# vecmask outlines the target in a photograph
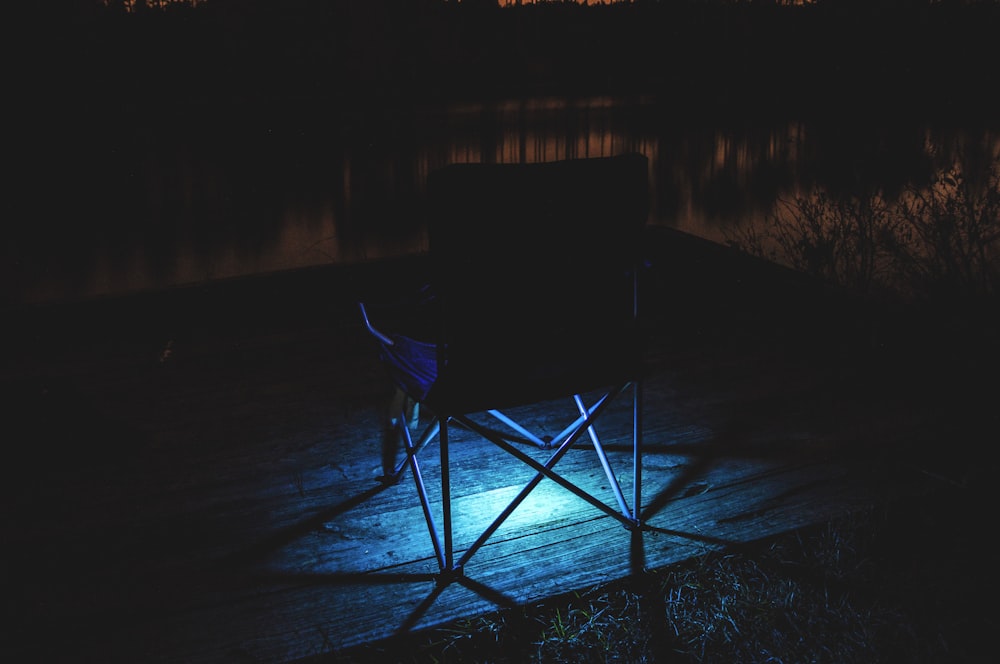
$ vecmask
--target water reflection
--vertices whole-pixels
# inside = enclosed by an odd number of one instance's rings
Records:
[[[721,242],[734,227],[767,219],[777,204],[821,189],[832,196],[863,196],[871,192],[892,199],[910,185],[927,185],[939,167],[961,158],[971,178],[995,160],[1000,142],[996,130],[899,123],[875,124],[791,121],[746,125],[680,121],[666,105],[641,99],[536,99],[443,108],[393,108],[374,114],[344,110],[310,117],[292,112],[271,118],[257,114],[196,115],[150,126],[108,126],[65,138],[58,156],[49,155],[43,166],[45,188],[13,234],[4,254],[6,297],[13,302],[47,302],[120,294],[329,263],[351,263],[424,251],[427,241],[417,210],[427,173],[450,162],[529,162],[641,152],[649,158],[652,193],[650,223],[674,227]]]

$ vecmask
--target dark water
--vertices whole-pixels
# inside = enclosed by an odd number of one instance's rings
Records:
[[[451,162],[527,162],[639,152],[649,157],[652,192],[650,224],[672,226],[719,242],[742,224],[766,221],[780,203],[820,190],[836,197],[871,193],[891,199],[908,187],[925,185],[941,168],[958,162],[967,173],[983,172],[1000,152],[1000,133],[994,128],[958,123],[825,121],[721,122],[674,115],[664,102],[605,97],[580,99],[548,98],[462,106],[390,108],[378,112],[297,108],[293,100],[279,113],[244,113],[238,105],[129,124],[127,129],[109,124],[60,138],[58,150],[34,154],[32,167],[42,175],[23,210],[18,210],[2,252],[5,301],[13,303],[58,302],[163,289],[175,286],[331,263],[351,263],[420,252],[425,249],[425,232],[416,211],[427,172]]]

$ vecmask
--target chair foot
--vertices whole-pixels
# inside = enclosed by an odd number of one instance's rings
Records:
[[[449,569],[444,569],[437,575],[436,582],[439,587],[446,586],[456,581],[464,576],[464,567],[457,565]]]
[[[376,481],[386,486],[393,486],[399,483],[403,473],[401,472],[394,472],[394,468],[389,470],[383,469],[383,474],[379,475],[375,477]]]
[[[623,527],[627,530],[632,532],[643,531],[647,529],[645,525],[641,520],[637,519],[629,519],[628,523],[623,523]]]

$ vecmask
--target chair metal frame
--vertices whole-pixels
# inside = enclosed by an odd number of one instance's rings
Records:
[[[572,397],[576,417],[550,440],[529,430],[499,408],[475,408],[467,412],[451,406],[446,398],[437,402],[397,379],[396,412],[390,416],[392,434],[400,440],[405,457],[391,468],[386,468],[385,481],[396,482],[408,467],[411,471],[439,570],[439,580],[446,582],[463,573],[466,565],[542,480],[549,479],[633,531],[643,528],[640,517],[642,489],[642,378],[638,371],[597,389],[566,390],[563,397]],[[477,434],[533,469],[535,473],[510,502],[460,555],[455,549],[449,452],[452,426],[459,426]],[[633,491],[630,504],[623,491],[594,425],[609,406],[625,392],[631,393]],[[587,434],[609,484],[613,500],[606,503],[555,470],[556,464]],[[436,438],[439,442],[441,482],[441,528],[437,524],[419,459],[420,453]],[[360,308],[364,325],[383,351],[392,352],[401,341],[421,344],[405,336],[381,330],[370,321],[368,308],[362,301]],[[631,314],[637,329],[639,312],[639,261],[636,247],[634,263],[630,266]],[[645,158],[640,155],[628,155],[617,158],[601,158],[604,169],[616,160],[638,172],[645,176]],[[406,408],[415,404],[431,417],[418,437],[410,431],[417,421]],[[439,371],[446,370],[447,342],[422,344],[424,353],[437,352]],[[524,441],[540,449],[552,450],[547,459],[540,462],[515,444]],[[512,433],[486,427],[469,416],[483,412]],[[597,393],[601,395],[588,405],[583,395]],[[572,160],[577,168],[592,160]],[[646,201],[640,201],[640,209],[645,210]],[[476,167],[465,163],[464,168]]]

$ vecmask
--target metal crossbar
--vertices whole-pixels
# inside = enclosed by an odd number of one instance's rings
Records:
[[[460,573],[463,567],[500,527],[543,479],[548,478],[630,529],[640,528],[641,423],[637,421],[639,414],[640,382],[630,381],[618,386],[604,394],[588,408],[579,394],[573,397],[581,415],[557,437],[554,451],[543,464],[506,440],[501,434],[480,424],[462,413],[445,417],[436,415],[415,443],[403,417],[398,418],[397,423],[407,455],[396,468],[396,477],[407,465],[411,468],[439,568],[443,574]],[[482,532],[455,562],[451,505],[451,483],[448,457],[449,425],[452,421],[481,436],[537,471],[532,478]],[[634,492],[632,509],[628,504],[594,427],[595,422],[607,407],[631,386],[633,392],[633,471]],[[578,442],[584,432],[588,434],[620,508],[616,510],[552,469],[562,457]],[[435,522],[417,456],[435,436],[440,439],[443,531],[439,531]],[[507,416],[497,417],[498,410],[487,412],[530,440],[542,440]]]

